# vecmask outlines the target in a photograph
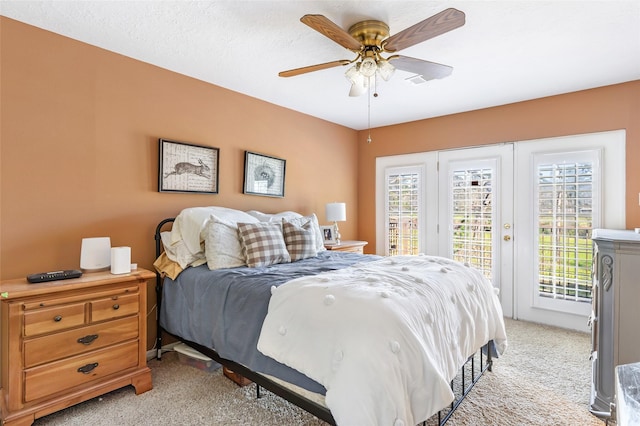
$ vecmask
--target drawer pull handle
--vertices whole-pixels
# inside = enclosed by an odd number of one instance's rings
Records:
[[[80,367],[79,367],[77,371],[84,374],[88,374],[95,369],[98,365],[98,363],[96,362],[94,363],[88,364],[84,366]]]
[[[98,338],[98,335],[96,334],[92,334],[94,335],[88,335],[77,339],[77,342],[82,344],[84,345],[88,345]]]
[[[62,316],[60,315],[55,316],[53,319],[55,322],[60,322],[62,320]]]
[[[113,307],[114,310],[118,310],[120,306],[118,305],[120,304],[114,304]]]

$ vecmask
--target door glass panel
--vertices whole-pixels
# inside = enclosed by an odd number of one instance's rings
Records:
[[[591,237],[594,221],[593,161],[545,162],[537,165],[538,220],[538,293],[539,297],[591,303],[592,244]]]
[[[386,199],[387,231],[388,235],[386,251],[387,255],[414,255],[419,253],[419,234],[420,194],[422,183],[420,168],[395,168],[387,171],[386,176]]]
[[[493,205],[492,192],[493,170],[489,168],[475,168],[471,169],[453,170],[451,177],[452,198],[453,206],[452,210],[453,218],[452,237],[453,259],[458,261],[467,262],[474,267],[482,271],[488,279],[492,280],[493,228]]]

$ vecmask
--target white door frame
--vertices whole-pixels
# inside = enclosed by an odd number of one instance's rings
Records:
[[[520,189],[515,191],[515,214],[519,221],[513,232],[518,242],[514,256],[516,271],[515,275],[517,284],[514,288],[514,318],[583,331],[590,331],[586,321],[592,306],[586,304],[581,311],[568,312],[560,307],[549,304],[542,306],[533,299],[537,297],[537,272],[532,261],[531,248],[537,248],[536,218],[533,213],[537,211],[534,205],[534,175],[535,171],[533,159],[535,155],[594,150],[602,151],[600,168],[602,178],[600,184],[600,223],[594,226],[604,228],[625,229],[625,130],[612,131],[526,141],[515,144],[515,173],[514,177]]]

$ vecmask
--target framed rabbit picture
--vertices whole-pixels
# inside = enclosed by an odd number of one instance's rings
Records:
[[[184,192],[218,194],[219,158],[219,149],[212,147],[163,139],[159,139],[159,192]]]

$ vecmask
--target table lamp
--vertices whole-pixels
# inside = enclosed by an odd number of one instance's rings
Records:
[[[330,222],[334,222],[334,232],[336,244],[340,244],[341,235],[340,235],[337,222],[346,220],[346,203],[340,203],[336,202],[326,204],[326,211],[325,209],[326,216],[326,220]]]

